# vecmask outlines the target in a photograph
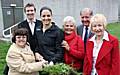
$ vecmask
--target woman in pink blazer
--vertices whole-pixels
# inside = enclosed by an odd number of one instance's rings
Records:
[[[105,16],[101,14],[97,14],[92,17],[90,23],[91,21],[90,26],[92,31],[95,35],[89,39],[88,38],[86,49],[86,53],[84,61],[84,64],[83,75],[120,75],[119,72],[119,44],[118,39],[110,34],[106,31],[106,26],[107,24]]]

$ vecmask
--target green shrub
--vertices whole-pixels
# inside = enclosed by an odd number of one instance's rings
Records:
[[[42,71],[41,70],[40,75],[78,75],[80,74],[71,67],[63,63],[58,63],[60,64],[51,65],[53,66],[44,67]]]

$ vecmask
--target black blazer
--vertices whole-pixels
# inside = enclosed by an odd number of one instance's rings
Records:
[[[28,41],[33,52],[35,51],[36,45],[36,38],[35,40],[36,34],[36,30],[37,26],[41,25],[42,22],[41,21],[36,19],[34,31],[34,32],[33,36],[30,28],[29,25],[30,24],[26,21],[28,20],[25,20],[18,24],[18,28],[24,28],[28,29],[29,34]]]

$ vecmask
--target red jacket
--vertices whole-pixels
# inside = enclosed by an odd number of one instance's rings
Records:
[[[70,35],[66,35],[65,33],[65,41],[67,41],[68,45],[69,43],[70,49],[69,51],[65,50],[64,59],[66,64],[68,64],[77,69],[81,69],[82,67],[82,63],[84,59],[84,44],[80,36],[79,36],[74,32]]]
[[[96,62],[95,67],[97,71],[98,75],[120,75],[119,72],[120,71],[119,68],[119,48],[118,39],[117,39],[109,34],[108,33],[109,41],[103,40],[103,43],[100,49]],[[90,75],[92,68],[92,61],[93,49],[94,43],[92,41],[88,41],[87,44],[86,49],[86,53],[84,61],[84,67],[83,72],[84,74],[82,75]]]

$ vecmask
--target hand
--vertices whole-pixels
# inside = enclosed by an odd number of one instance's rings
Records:
[[[43,68],[44,67],[48,66],[48,61],[44,60],[42,60],[43,64]]]
[[[40,61],[44,60],[42,56],[38,53],[35,53],[35,56],[36,60]]]
[[[49,64],[45,65],[44,66],[44,67],[48,67],[54,65],[53,61],[50,61]]]
[[[62,47],[64,47],[68,52],[70,48],[68,44],[65,40],[64,39],[62,43]]]

